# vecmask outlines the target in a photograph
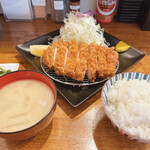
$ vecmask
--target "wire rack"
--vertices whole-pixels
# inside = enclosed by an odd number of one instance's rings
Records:
[[[84,80],[82,82],[71,79],[73,78],[63,76],[59,76],[54,72],[56,71],[52,70],[48,67],[42,62],[42,58],[41,56],[40,61],[41,67],[44,73],[53,80],[55,81],[66,85],[79,86],[95,85],[96,84],[101,83],[107,80],[108,79],[104,79],[98,78],[93,82],[92,82],[88,79],[86,75],[85,76]],[[116,67],[116,73],[119,67],[119,61]]]

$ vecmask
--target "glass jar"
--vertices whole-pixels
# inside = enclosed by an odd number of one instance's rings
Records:
[[[52,21],[57,22],[63,22],[63,20],[66,16],[67,13],[69,13],[69,0],[50,0],[50,4],[51,16]]]
[[[47,0],[32,0],[32,3],[34,11],[34,15],[35,19],[40,19],[38,18],[42,19],[42,18],[46,19],[47,17],[46,1]]]
[[[75,12],[80,12],[80,0],[70,0],[70,11]]]

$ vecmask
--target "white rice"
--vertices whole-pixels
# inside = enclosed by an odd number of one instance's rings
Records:
[[[107,109],[111,116],[114,121],[123,129],[127,132],[133,135],[140,137],[141,139],[150,140],[150,83],[145,80],[132,79],[132,80],[127,81],[127,79],[123,79],[125,80],[118,80],[115,85],[110,88],[110,90],[107,95],[108,103]]]

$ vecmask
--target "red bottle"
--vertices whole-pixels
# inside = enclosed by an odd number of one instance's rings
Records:
[[[115,11],[116,5],[116,0],[97,0],[96,13],[96,18],[97,22],[102,23],[109,23],[113,20],[113,16]]]

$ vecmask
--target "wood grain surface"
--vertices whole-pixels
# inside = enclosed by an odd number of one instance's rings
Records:
[[[53,119],[50,125],[37,136],[27,140],[23,141],[8,141],[4,139],[0,138],[0,150],[63,150],[150,150],[150,145],[135,142],[120,134],[112,125],[110,121],[106,116],[103,110],[101,100],[101,92],[100,91],[77,108],[73,108],[58,92],[57,101],[57,105],[55,114]],[[35,70],[23,56],[19,54],[15,47],[20,44],[55,30],[60,28],[63,24],[57,23],[53,23],[49,16],[47,20],[35,20],[31,22],[6,22],[3,16],[0,16],[0,63],[19,63],[20,65],[19,70],[23,70],[28,69]],[[130,69],[127,71],[132,71],[141,72],[145,73],[150,74],[150,31],[142,31],[137,24],[133,23],[120,23],[116,21],[111,22],[113,23],[102,25],[101,26],[105,31],[123,41],[134,47],[147,55],[140,61]]]

